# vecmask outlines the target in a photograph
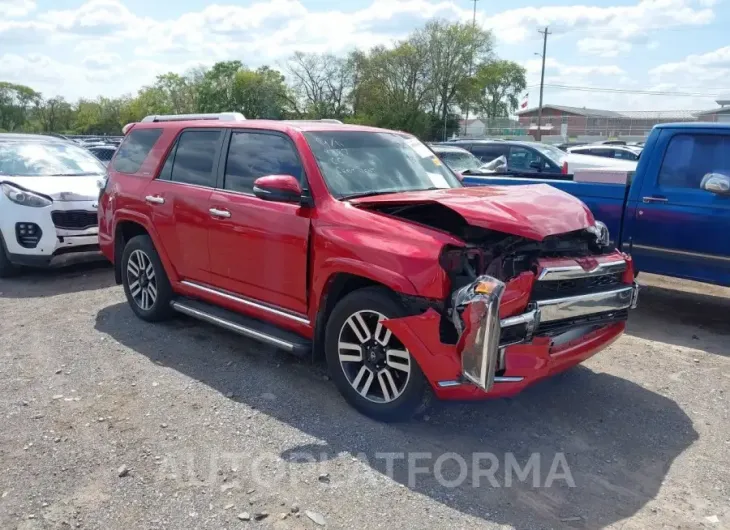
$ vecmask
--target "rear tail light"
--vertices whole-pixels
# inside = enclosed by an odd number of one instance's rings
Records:
[[[568,173],[568,162],[564,160],[561,171],[563,173],[561,174],[567,175]]]

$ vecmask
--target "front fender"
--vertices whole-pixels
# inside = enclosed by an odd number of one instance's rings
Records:
[[[394,291],[409,295],[418,295],[416,288],[410,280],[398,273],[375,264],[367,263],[352,258],[340,257],[332,257],[324,261],[319,269],[314,288],[317,299],[321,299],[325,288],[329,281],[335,274],[344,273],[362,277],[384,285]]]

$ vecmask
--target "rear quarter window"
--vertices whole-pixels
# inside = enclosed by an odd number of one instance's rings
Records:
[[[133,129],[125,138],[118,150],[112,166],[114,170],[123,173],[136,173],[150,152],[162,133],[162,129]]]

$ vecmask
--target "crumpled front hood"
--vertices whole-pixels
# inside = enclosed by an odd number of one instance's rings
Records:
[[[589,209],[578,199],[547,184],[539,185],[468,187],[429,191],[398,193],[354,199],[350,202],[354,205],[366,207],[379,205],[388,206],[415,204],[437,203],[460,214],[469,224],[496,231],[540,241],[549,236],[575,231],[593,226],[594,219]]]
[[[50,197],[56,201],[67,201],[94,200],[98,197],[99,193],[98,181],[103,181],[105,175],[64,177],[62,176],[32,177],[0,176],[0,182],[7,182],[11,184],[15,184],[29,191],[39,193]]]

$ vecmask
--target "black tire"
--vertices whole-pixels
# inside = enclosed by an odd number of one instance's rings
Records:
[[[386,422],[406,421],[424,410],[431,391],[424,376],[414,357],[410,355],[409,376],[404,376],[398,371],[391,370],[391,383],[400,377],[400,384],[405,385],[398,397],[387,402],[376,402],[364,396],[352,386],[358,379],[353,374],[360,371],[365,363],[340,363],[339,344],[348,319],[361,311],[379,313],[387,318],[397,318],[406,316],[404,310],[389,290],[384,288],[368,287],[352,292],[337,303],[328,320],[325,333],[325,354],[329,371],[333,381],[344,398],[356,409],[362,413],[377,420]],[[379,378],[375,377],[374,381],[381,385],[379,391],[385,391]],[[361,357],[367,356],[365,346],[361,346]],[[369,376],[369,372],[360,380],[364,380]],[[379,368],[372,368],[373,375]],[[384,385],[392,389],[396,386]]]
[[[11,263],[7,255],[7,251],[5,245],[2,235],[0,233],[0,278],[7,278],[12,277],[17,275],[20,271],[19,267]]]
[[[171,317],[173,313],[170,303],[174,295],[170,283],[158,254],[150,237],[146,235],[140,235],[134,237],[127,242],[123,252],[121,264],[122,283],[129,305],[137,316],[143,320],[150,322],[157,322],[165,320]],[[131,270],[138,267],[141,252],[146,267],[144,273],[140,272],[146,279],[150,264],[154,273],[145,284],[140,276],[137,282]],[[147,291],[147,303],[152,299],[150,287],[153,279],[156,295],[152,303],[142,304],[141,300],[144,295],[137,292],[137,287]],[[130,259],[134,264],[130,270]],[[134,287],[134,292],[130,287],[130,282]]]

